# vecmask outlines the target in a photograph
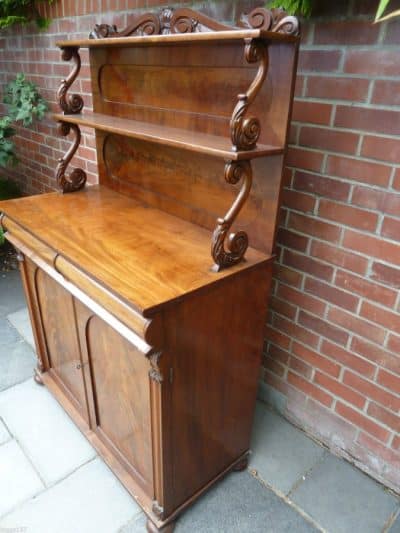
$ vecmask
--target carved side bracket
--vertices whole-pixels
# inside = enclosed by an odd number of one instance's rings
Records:
[[[56,176],[57,182],[63,193],[73,192],[82,189],[86,182],[86,174],[82,169],[78,168],[73,169],[69,175],[64,174],[80,143],[81,137],[81,133],[78,125],[72,124],[65,122],[58,122],[58,133],[63,136],[67,136],[72,129],[75,135],[75,140],[63,158],[60,158],[56,171]]]
[[[65,114],[76,114],[81,112],[84,104],[82,97],[80,95],[76,94],[67,95],[67,92],[80,72],[81,65],[81,61],[78,47],[66,47],[62,49],[62,60],[67,61],[73,60],[75,65],[73,69],[66,79],[63,79],[57,93],[57,98],[60,106],[64,113]]]
[[[235,184],[243,179],[243,184],[235,201],[224,217],[217,220],[217,225],[212,236],[212,242],[211,253],[215,263],[214,270],[218,271],[222,269],[233,265],[241,261],[243,258],[248,246],[248,237],[246,233],[242,231],[230,234],[228,238],[228,251],[225,250],[225,241],[228,233],[234,221],[242,208],[248,197],[252,186],[252,171],[250,162],[246,160],[242,161],[230,161],[226,163],[224,176],[226,181],[231,184]]]
[[[160,383],[163,381],[163,377],[160,371],[158,364],[159,360],[161,356],[161,352],[157,352],[149,356],[151,367],[149,371],[149,378],[158,383]]]
[[[296,36],[300,33],[300,27],[298,19],[292,16],[288,16],[286,12],[282,9],[278,8],[270,10],[259,7],[253,10],[247,15],[242,15],[240,23],[244,26],[255,29],[259,29]]]
[[[243,150],[249,150],[255,147],[260,134],[261,128],[259,119],[255,117],[245,117],[248,109],[254,100],[266,77],[268,66],[268,51],[266,45],[263,41],[252,39],[245,39],[245,58],[248,63],[260,63],[257,73],[246,94],[239,94],[237,103],[235,107],[230,121],[232,148],[234,151]]]

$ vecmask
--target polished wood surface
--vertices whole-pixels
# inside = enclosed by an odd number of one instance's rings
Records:
[[[278,154],[283,154],[283,146],[259,145],[254,149],[246,151],[233,151],[230,139],[204,133],[180,129],[167,126],[153,124],[96,113],[87,113],[80,115],[67,115],[55,114],[53,119],[67,123],[90,127],[106,132],[165,145],[233,160],[239,160]]]
[[[133,200],[104,187],[94,186],[70,195],[54,193],[2,202],[1,208],[6,214],[2,225],[8,230],[8,220],[15,221],[29,232],[34,231],[35,237],[69,260],[94,279],[148,317],[159,307],[235,273],[271,258],[253,249],[248,250],[246,261],[229,270],[215,273],[211,270],[212,262],[209,258],[210,233],[197,226]]]
[[[272,264],[299,40],[297,20],[280,10],[255,9],[241,21],[246,28],[231,28],[187,8],[165,9],[157,14],[142,13],[121,30],[105,24],[96,25],[89,40],[61,42],[63,61],[71,61],[71,73],[61,82],[58,97],[63,114],[55,115],[61,135],[73,141],[55,171],[60,192],[0,202],[0,224],[18,251],[38,357],[36,380],[48,387],[148,516],[147,531],[171,532],[178,515],[226,473],[247,467]],[[70,168],[80,148],[80,125],[95,128],[99,186],[87,187],[84,170]],[[89,46],[94,113],[82,113],[83,98],[71,92],[80,70],[79,46]]]

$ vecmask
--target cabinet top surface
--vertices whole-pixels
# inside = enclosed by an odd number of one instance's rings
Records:
[[[149,314],[167,302],[180,298],[205,286],[272,258],[250,247],[247,251],[245,261],[231,268],[217,273],[211,270],[212,262],[209,252],[210,242],[210,231],[154,208],[147,206],[104,187],[94,186],[73,194],[51,193],[1,202],[0,209],[8,217],[88,274],[93,279],[128,302],[144,315]]]

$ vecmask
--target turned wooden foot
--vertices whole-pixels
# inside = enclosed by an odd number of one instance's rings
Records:
[[[237,463],[235,465],[232,469],[232,471],[239,472],[244,470],[247,469],[249,460],[249,456],[248,455],[242,459]]]
[[[42,378],[41,373],[38,368],[35,368],[34,373],[34,381],[39,385],[44,385]]]
[[[149,519],[147,519],[146,526],[147,532],[150,533],[172,533],[175,527],[175,521],[173,521],[160,528],[159,528]]]

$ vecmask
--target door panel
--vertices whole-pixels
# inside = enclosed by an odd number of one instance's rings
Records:
[[[84,418],[88,422],[87,404],[82,369],[81,353],[77,333],[73,297],[55,281],[41,269],[37,269],[35,279],[36,292],[40,311],[42,326],[46,344],[50,370],[55,376]]]
[[[92,383],[95,405],[97,432],[116,455],[125,462],[137,480],[148,493],[153,491],[153,479],[151,433],[149,363],[145,356],[124,338],[97,316],[92,316],[87,323],[86,332],[87,348],[92,377]]]

